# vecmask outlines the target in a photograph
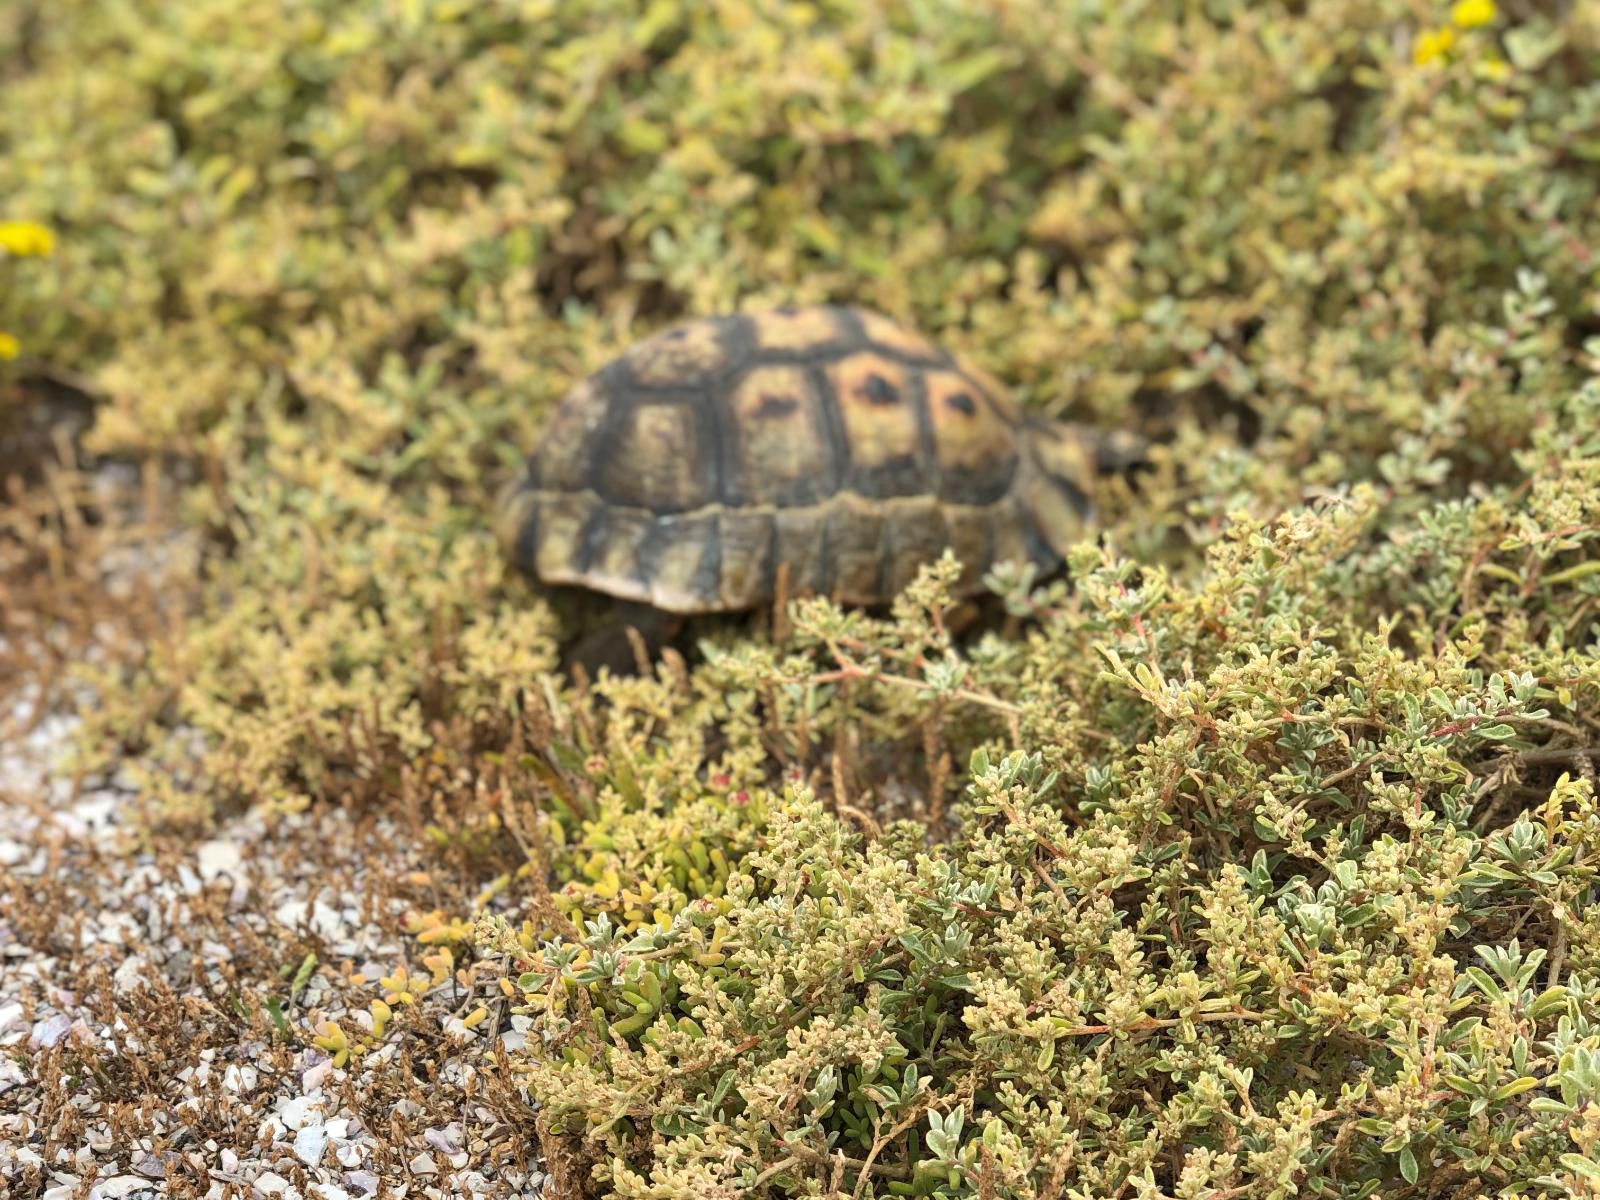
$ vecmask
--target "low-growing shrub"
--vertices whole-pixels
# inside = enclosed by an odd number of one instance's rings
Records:
[[[814,641],[851,649],[775,662],[744,649],[753,677],[790,681],[759,696],[763,741],[780,744],[852,686],[861,721],[909,690],[924,713],[963,704],[1005,716],[975,747],[952,838],[940,843],[858,827],[835,790],[830,812],[802,782],[762,800],[758,838],[660,907],[596,890],[563,937],[486,922],[482,942],[506,953],[538,1034],[524,1059],[550,1161],[566,1165],[569,1193],[632,1196],[1226,1196],[1462,1194],[1473,1179],[1501,1194],[1586,1194],[1595,1173],[1600,929],[1589,914],[1599,827],[1593,781],[1600,750],[1600,379],[1570,398],[1534,433],[1524,483],[1424,512],[1413,529],[1370,542],[1384,505],[1374,489],[1266,523],[1238,517],[1188,584],[1085,545],[1076,560],[1078,588],[1033,596],[1042,623],[1021,643],[906,657],[900,652],[919,609],[902,605],[903,627],[814,610]],[[659,856],[712,810],[693,798],[630,827]],[[613,744],[613,775],[647,771],[673,741],[668,724],[654,746]],[[684,746],[675,778],[693,795],[706,764]],[[935,571],[921,583],[923,633],[939,605]],[[683,682],[723,682],[733,668],[717,660]],[[854,664],[821,684],[823,660]]]
[[[77,628],[136,627],[115,656],[25,655],[88,686],[80,770],[126,767],[155,820],[202,827],[228,805],[388,804],[416,816],[439,853],[501,875],[480,931],[534,1024],[515,1064],[541,1103],[540,1138],[562,1194],[1246,1197],[1594,1193],[1600,1185],[1590,868],[1596,723],[1596,334],[1600,332],[1600,8],[1551,0],[774,3],[766,0],[336,0],[16,0],[0,9],[0,196],[61,234],[50,268],[0,292],[0,324],[27,348],[19,370],[69,381],[97,405],[88,452],[138,460],[196,557],[143,600],[84,559],[120,537],[123,499],[52,495],[4,524],[22,566],[76,574]],[[498,558],[488,502],[562,391],[638,337],[681,315],[816,299],[871,304],[976,358],[1033,409],[1151,434],[1153,471],[1099,494],[1105,540],[1074,555],[1071,584],[1004,574],[1005,627],[953,636],[938,566],[888,614],[843,613],[820,601],[717,631],[646,677],[576,686],[556,674],[561,610]],[[42,598],[4,612],[6,638],[53,624]]]

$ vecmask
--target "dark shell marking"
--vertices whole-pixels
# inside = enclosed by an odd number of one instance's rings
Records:
[[[817,306],[694,320],[657,334],[632,347],[563,397],[526,469],[501,495],[496,529],[516,564],[551,584],[574,584],[681,613],[739,610],[772,601],[780,563],[786,566],[791,594],[826,594],[848,604],[887,601],[948,546],[964,564],[960,590],[971,593],[993,562],[1025,558],[1052,570],[1085,526],[1090,452],[1068,454],[1055,447],[1088,444],[1079,430],[1025,420],[992,380],[891,319],[864,310]],[[1049,457],[1031,449],[1048,443]]]

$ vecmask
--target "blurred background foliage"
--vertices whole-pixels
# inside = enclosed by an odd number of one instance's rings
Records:
[[[562,1054],[541,1065],[551,1163],[629,1195],[826,1194],[828,1135],[852,1144],[848,1190],[960,1195],[1435,1195],[1469,1177],[1581,1195],[1600,1181],[1595,988],[1600,936],[1585,915],[1598,689],[1594,650],[1600,267],[1600,6],[1556,0],[891,0],[873,4],[819,0],[15,0],[0,9],[0,220],[0,419],[14,423],[64,389],[93,403],[86,452],[145,470],[143,489],[7,522],[21,560],[71,570],[73,538],[158,513],[171,539],[134,546],[168,602],[120,655],[91,667],[85,766],[123,760],[161,820],[205,820],[217,806],[425,792],[438,809],[537,795],[555,896],[538,902],[536,933],[566,932],[519,986]],[[1136,490],[1107,486],[1111,555],[1081,554],[1079,591],[1014,589],[1028,638],[953,648],[934,619],[936,586],[879,624],[810,609],[782,646],[728,636],[712,662],[578,696],[552,680],[559,616],[500,565],[486,505],[563,390],[644,333],[683,315],[828,299],[876,306],[978,360],[1033,408],[1154,436],[1156,467]],[[906,1015],[877,955],[895,930],[930,993],[957,1012],[962,974],[991,975],[981,1015],[936,1053],[935,1014]],[[963,840],[930,859],[916,831],[847,804],[894,781],[934,806],[967,793]],[[683,1022],[727,1003],[709,1037],[750,1057],[762,1112],[727,1113],[719,1060]],[[781,789],[803,778],[873,838],[866,849]],[[1270,971],[1220,974],[1209,948],[1245,929]],[[762,854],[768,835],[818,848],[814,876]],[[834,950],[772,973],[773,956],[802,932]],[[1313,1013],[1335,973],[1405,950]],[[676,965],[669,979],[598,970],[621,954]],[[997,929],[990,870],[1021,907]],[[1065,1033],[1038,1025],[1035,1005],[1077,1014]],[[1143,985],[1127,973],[1134,941],[1154,948]],[[546,952],[501,930],[513,963]],[[1526,1108],[1536,1073],[1559,1108]],[[891,896],[897,908],[856,914],[861,895]],[[805,1005],[775,1009],[774,978]],[[872,995],[871,1036],[851,1025]],[[1056,1157],[1028,1161],[1030,1132]]]
[[[296,730],[373,695],[384,727],[405,733],[419,677],[394,649],[428,621],[498,622],[499,572],[483,530],[485,501],[566,386],[661,321],[738,306],[839,298],[876,306],[973,355],[1035,407],[1161,436],[1176,463],[1121,535],[1142,559],[1206,541],[1231,507],[1270,511],[1319,490],[1373,479],[1392,489],[1396,521],[1419,495],[1461,495],[1475,481],[1503,480],[1550,392],[1574,380],[1583,339],[1599,330],[1596,247],[1600,90],[1593,67],[1600,16],[1587,4],[1334,0],[1312,4],[906,0],[890,3],[484,0],[266,1],[18,0],[0,13],[0,191],[8,216],[55,230],[57,254],[0,295],[0,323],[28,353],[9,370],[67,369],[97,397],[91,450],[162,459],[185,485],[177,515],[204,540],[209,588],[195,628],[147,662],[139,714],[175,711],[212,736],[237,736],[236,714],[285,660],[305,664],[304,716],[267,721],[279,744],[250,765],[265,790],[288,785]],[[1504,299],[1530,267],[1537,290]]]

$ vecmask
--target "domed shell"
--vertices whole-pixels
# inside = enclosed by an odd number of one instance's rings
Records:
[[[824,594],[844,603],[870,605],[889,600],[948,547],[964,565],[959,590],[973,593],[992,563],[1019,558],[1053,570],[1066,546],[1084,534],[1095,447],[1072,427],[1025,419],[994,381],[916,333],[875,312],[817,306],[690,320],[636,344],[569,392],[555,407],[541,441],[499,500],[497,531],[514,563],[550,585],[576,585],[680,614],[742,610],[773,602],[783,571],[787,595]]]

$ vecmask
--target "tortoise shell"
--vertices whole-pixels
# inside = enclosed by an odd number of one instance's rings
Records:
[[[849,605],[887,602],[948,547],[962,563],[961,594],[979,591],[984,573],[1000,560],[1026,560],[1052,571],[1091,520],[1088,487],[1096,465],[1097,435],[1078,427],[1025,416],[988,376],[887,317],[862,309],[815,306],[687,321],[636,344],[574,388],[559,402],[538,447],[498,499],[497,532],[514,564],[551,585],[576,585],[679,614],[743,610],[773,602],[785,571],[787,593],[826,595]]]

